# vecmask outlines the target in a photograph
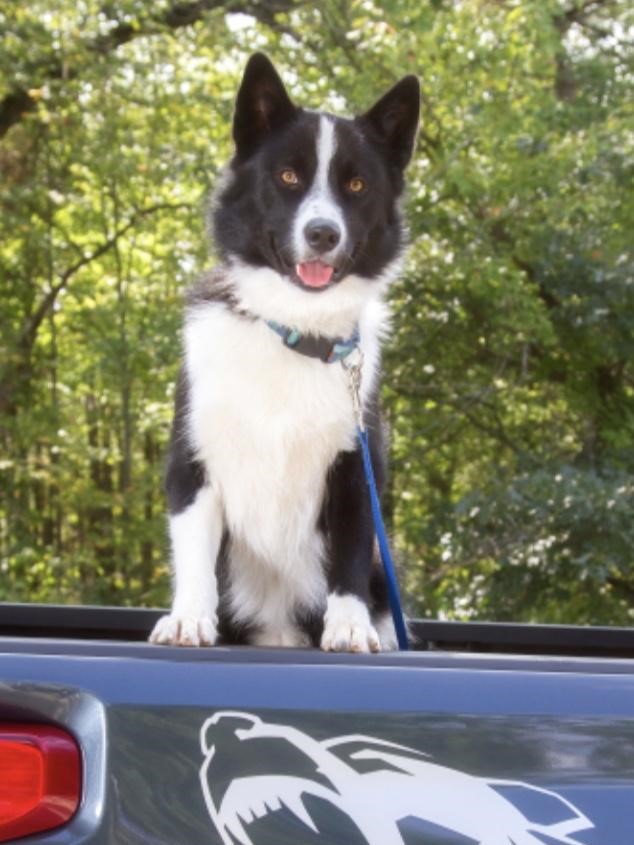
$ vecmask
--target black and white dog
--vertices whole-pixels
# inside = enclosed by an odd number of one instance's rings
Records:
[[[346,372],[340,362],[357,346],[363,354],[361,401],[379,483],[383,474],[383,448],[377,401],[380,344],[388,316],[383,296],[401,264],[405,236],[399,206],[404,170],[412,154],[419,113],[419,85],[415,76],[405,76],[365,114],[350,120],[294,106],[269,59],[257,53],[248,62],[237,98],[233,127],[235,154],[216,193],[212,216],[213,234],[222,263],[190,293],[184,327],[184,362],[179,380],[166,480],[174,578],[173,611],[159,620],[150,638],[155,644],[210,645],[217,641],[290,646],[317,645],[333,651],[376,651],[396,646],[383,577],[375,559],[373,526]]]

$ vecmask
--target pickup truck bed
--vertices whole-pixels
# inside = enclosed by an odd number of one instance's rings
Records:
[[[83,793],[80,809],[68,824],[54,832],[28,838],[28,843],[116,845],[509,845],[634,845],[634,631],[424,622],[413,625],[421,650],[375,655],[330,655],[318,651],[244,648],[180,649],[152,646],[142,641],[159,611],[0,606],[0,723],[49,723],[70,731],[81,747]]]

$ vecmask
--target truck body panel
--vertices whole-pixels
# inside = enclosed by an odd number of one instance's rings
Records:
[[[47,722],[69,729],[82,747],[84,794],[80,811],[65,828],[24,841],[51,844],[203,845],[539,845],[629,845],[634,842],[634,664],[630,659],[431,651],[371,655],[330,655],[315,651],[249,648],[177,649],[130,642],[28,636],[0,638],[0,722]]]

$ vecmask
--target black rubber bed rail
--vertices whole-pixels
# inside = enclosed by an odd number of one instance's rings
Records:
[[[417,620],[412,623],[412,629],[417,641],[426,649],[446,651],[470,651],[480,653],[503,653],[584,656],[634,657],[634,628],[599,626],[577,626],[484,622],[455,622],[428,620]]]
[[[418,650],[451,651],[482,653],[564,655],[620,657],[634,657],[634,628],[475,622],[453,622],[430,620],[414,620],[410,623],[414,648]],[[159,609],[0,603],[0,636],[54,638],[88,640],[142,641],[146,639],[156,621],[166,610]]]
[[[157,619],[167,611],[159,609],[95,606],[83,605],[8,604],[0,603],[0,635],[7,636],[85,639],[101,639],[137,641],[146,639]]]

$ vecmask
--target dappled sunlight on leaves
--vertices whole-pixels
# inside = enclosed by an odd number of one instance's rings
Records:
[[[0,599],[161,604],[169,592],[161,475],[178,364],[182,291],[214,257],[204,238],[206,199],[231,151],[230,123],[237,82],[248,53],[261,48],[273,57],[295,98],[308,106],[353,113],[366,108],[380,91],[405,73],[419,73],[423,90],[423,117],[406,200],[412,246],[403,279],[393,288],[394,332],[387,351],[384,403],[391,429],[391,479],[385,502],[412,612],[450,617],[632,624],[634,601],[634,262],[631,248],[634,158],[628,6],[619,0],[599,4],[413,0],[243,3],[238,14],[221,5],[126,2],[34,3],[0,11],[3,44],[0,65]]]

